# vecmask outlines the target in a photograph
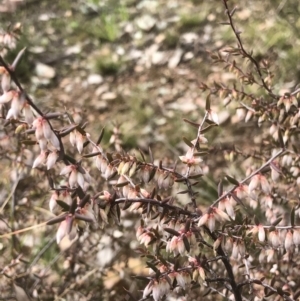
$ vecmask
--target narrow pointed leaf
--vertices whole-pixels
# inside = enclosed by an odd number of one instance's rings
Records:
[[[191,125],[196,128],[199,128],[200,124],[198,123],[196,123],[184,118],[183,121]]]
[[[234,178],[228,175],[225,176],[225,177],[231,184],[236,185],[240,185],[240,183]]]
[[[56,202],[63,210],[64,211],[69,211],[70,207],[68,204],[60,200],[56,200]]]
[[[98,146],[101,142],[104,135],[104,128],[102,128],[99,136],[96,142],[96,143]]]
[[[295,207],[293,207],[291,213],[291,226],[294,227],[295,225]]]
[[[195,147],[194,146],[191,142],[191,141],[186,138],[187,137],[183,137],[183,141],[191,148]]]
[[[180,237],[180,233],[172,228],[170,228],[166,227],[165,229],[164,227],[164,231],[168,232],[169,233],[178,237],[179,235]]]
[[[186,236],[184,234],[183,239],[183,240],[185,247],[186,251],[189,252],[190,250],[190,245]]]

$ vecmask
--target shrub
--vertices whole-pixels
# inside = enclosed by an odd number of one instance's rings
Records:
[[[128,153],[123,150],[119,126],[115,126],[110,139],[110,148],[102,144],[104,129],[96,140],[88,131],[86,120],[78,120],[70,107],[63,112],[43,112],[20,84],[15,71],[25,49],[19,52],[11,66],[1,57],[1,94],[2,116],[1,159],[10,163],[2,172],[11,179],[4,179],[1,185],[13,183],[11,192],[2,203],[0,213],[4,212],[1,221],[5,233],[1,237],[5,251],[11,244],[13,260],[1,269],[5,280],[12,279],[17,300],[25,300],[27,289],[19,280],[27,277],[32,289],[27,291],[32,297],[42,299],[72,297],[72,291],[78,291],[87,298],[105,299],[104,284],[98,280],[89,279],[89,285],[83,286],[84,281],[95,273],[99,280],[101,271],[89,259],[95,254],[94,245],[103,244],[97,256],[104,266],[109,264],[115,256],[122,255],[121,248],[135,249],[151,273],[134,276],[134,285],[130,282],[124,264],[124,293],[127,299],[140,300],[153,299],[157,301],[187,295],[189,299],[199,300],[199,291],[206,301],[213,298],[233,300],[262,300],[270,297],[274,300],[295,300],[300,296],[297,266],[300,238],[298,189],[299,173],[298,161],[299,89],[280,95],[274,87],[272,68],[274,63],[266,58],[258,59],[247,49],[233,19],[235,9],[228,8],[228,1],[223,0],[227,18],[223,24],[230,27],[237,43],[237,47],[227,47],[210,55],[213,61],[235,75],[237,80],[231,85],[216,81],[213,86],[202,82],[199,87],[207,97],[203,116],[200,122],[183,119],[194,131],[194,140],[184,139],[187,151],[176,158],[168,158],[164,161],[153,156],[152,151]],[[252,119],[251,129],[258,137],[259,150],[252,153],[234,147],[221,149],[223,161],[236,168],[225,168],[219,180],[213,179],[218,195],[206,194],[207,199],[202,202],[203,190],[208,189],[209,162],[219,157],[206,135],[219,124],[219,117],[212,105],[221,99],[238,121],[237,127]],[[21,261],[30,242],[23,240],[24,246],[17,250],[15,240],[21,238],[20,234],[46,224],[56,229],[56,241],[64,251],[75,243],[78,253],[64,260],[64,280],[70,287],[58,287],[59,279],[46,280],[47,274],[54,266],[35,275],[34,264],[52,246],[53,240],[40,250],[31,265]],[[47,209],[30,204],[32,199],[44,196],[50,190],[48,205],[54,216],[45,223]],[[9,222],[4,210],[9,201],[13,212],[16,206],[24,205],[18,216],[12,214]],[[73,261],[77,254],[84,262],[85,270],[80,269]],[[135,231],[138,247],[129,238],[129,231]],[[103,241],[99,234],[103,228],[110,233]],[[39,210],[42,214],[33,218],[31,210]],[[21,195],[16,195],[15,190],[18,185],[23,188]],[[137,285],[141,285],[142,292],[138,292]],[[25,272],[21,262],[29,269]],[[135,225],[136,216],[140,223]],[[44,281],[48,284],[38,287]],[[249,133],[250,139],[256,139]]]

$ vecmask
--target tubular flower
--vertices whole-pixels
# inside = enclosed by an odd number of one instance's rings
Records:
[[[68,235],[70,240],[74,239],[76,235],[76,231],[75,227],[73,227],[74,222],[74,218],[71,216],[66,216],[66,219],[61,222],[58,229],[56,235],[56,240],[58,245],[64,237]]]
[[[51,128],[51,127],[49,123],[46,119],[42,117],[38,117],[33,121],[32,125],[35,132],[36,139],[39,141],[40,140],[45,139],[52,144],[55,149],[60,150],[60,143],[58,138]]]
[[[60,175],[68,175],[68,181],[70,188],[74,188],[78,187],[78,184],[83,190],[85,181],[83,174],[78,170],[78,166],[74,165],[69,165],[67,166],[66,166],[61,170]]]
[[[248,189],[249,187],[249,193],[250,193],[254,190],[260,187],[265,194],[270,194],[272,189],[272,188],[267,179],[264,175],[260,174],[257,174],[253,176],[251,180]]]
[[[190,148],[187,152],[185,156],[179,156],[179,158],[181,161],[189,166],[197,165],[201,163],[203,160],[199,157],[194,156],[194,152],[192,148]]]

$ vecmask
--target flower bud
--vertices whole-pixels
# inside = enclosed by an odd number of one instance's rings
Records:
[[[294,229],[293,232],[293,240],[294,244],[298,246],[299,244],[300,246],[300,230],[298,229]]]
[[[58,154],[55,150],[54,152],[52,152],[48,155],[47,160],[47,164],[46,162],[47,168],[47,170],[51,169],[55,164],[58,158]]]
[[[43,150],[35,160],[33,164],[32,168],[35,168],[41,164],[44,164],[46,160],[47,156],[47,153],[44,151]]]
[[[284,243],[285,249],[288,251],[292,249],[293,245],[293,235],[291,231],[289,229],[286,234],[285,240]]]

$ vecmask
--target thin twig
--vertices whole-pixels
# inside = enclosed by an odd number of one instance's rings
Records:
[[[244,57],[248,58],[254,66],[259,76],[263,88],[267,91],[269,95],[275,99],[278,99],[279,97],[273,93],[264,80],[262,72],[258,62],[257,61],[251,54],[247,52],[243,45],[240,35],[240,34],[236,29],[233,20],[232,15],[227,4],[227,0],[223,0],[224,5],[226,9],[226,14],[228,18],[231,28],[234,33],[238,43],[238,45]]]
[[[254,176],[260,172],[273,161],[278,157],[283,154],[286,150],[284,149],[282,149],[279,151],[274,155],[264,164],[259,168],[253,172],[243,180],[237,185],[236,185],[229,190],[221,196],[215,201],[213,203],[210,207],[214,207],[215,206],[223,199],[227,196],[234,192],[235,189],[239,187],[239,185],[240,185],[245,183]]]

